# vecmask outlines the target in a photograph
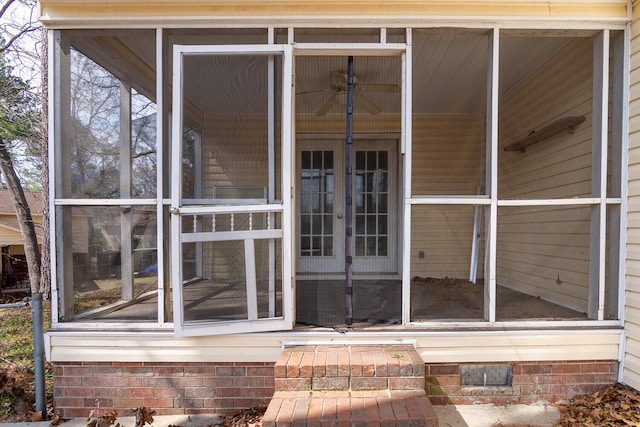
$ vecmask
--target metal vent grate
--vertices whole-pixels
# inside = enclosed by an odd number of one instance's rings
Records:
[[[512,386],[512,365],[461,365],[461,386]]]

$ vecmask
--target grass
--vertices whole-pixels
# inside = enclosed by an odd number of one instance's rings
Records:
[[[31,314],[30,307],[0,309],[0,339],[1,351],[0,355],[5,359],[12,363],[24,366],[32,365],[32,354],[33,348],[32,331]]]
[[[15,308],[0,308],[0,420],[25,421],[24,417],[30,415],[27,410],[16,409],[26,407],[32,410],[33,404],[27,401],[33,398],[33,346],[31,314],[31,306]],[[50,315],[49,304],[46,303],[43,315],[45,320],[44,330],[50,326]],[[50,368],[46,367],[47,389],[49,396],[52,388]]]

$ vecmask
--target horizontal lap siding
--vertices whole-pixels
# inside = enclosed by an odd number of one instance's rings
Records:
[[[477,114],[426,114],[413,116],[412,169],[412,192],[414,196],[427,195],[477,195],[477,187],[484,182],[483,172],[484,168],[483,143],[484,120],[482,116]],[[472,244],[474,213],[474,206],[412,206],[411,261],[411,276],[430,277],[451,277],[468,278]]]
[[[631,37],[631,80],[630,103],[629,169],[629,186],[627,238],[627,262],[625,282],[626,289],[625,300],[625,321],[626,339],[624,365],[622,380],[626,383],[640,390],[640,236],[640,193],[640,31],[640,2],[633,1],[633,21]]]
[[[499,150],[499,198],[504,199],[539,199],[589,197],[591,193],[591,130],[593,51],[591,38],[579,38],[570,42],[551,59],[500,97],[499,144],[501,148],[559,119],[570,116],[585,116],[586,120],[577,126],[574,135],[564,132],[530,146],[524,152]],[[590,207],[499,207],[498,214],[497,280],[499,284],[583,312],[587,312],[589,273]]]
[[[413,196],[426,195],[475,195],[477,186],[484,183],[483,174],[483,118],[476,114],[434,114],[430,115],[413,115],[412,167],[412,192]]]
[[[354,344],[375,341],[381,342],[404,339],[416,342],[416,347],[426,363],[449,363],[517,361],[537,360],[542,361],[565,360],[617,360],[620,336],[620,330],[561,331],[549,331],[542,330],[534,332],[516,331],[437,332],[426,334],[408,332],[382,336],[373,332],[362,333],[343,340],[344,336],[335,333],[317,332],[313,339],[318,342],[335,343],[336,339]],[[308,334],[282,333],[176,338],[170,332],[153,335],[138,334],[105,336],[100,334],[92,335],[88,331],[80,340],[78,336],[49,335],[52,362],[100,362],[106,360],[122,362],[154,361],[159,362],[275,362],[280,355],[283,342],[305,341],[309,338]]]
[[[207,117],[203,138],[203,156],[206,166],[203,178],[205,195],[211,198],[213,185],[224,185],[253,187],[260,186],[267,186],[268,180],[267,157],[267,121],[264,115],[213,115]]]
[[[268,177],[267,116],[258,114],[242,114],[224,115],[207,115],[202,137],[203,175],[203,198],[212,198],[214,186],[249,187],[268,187]],[[203,243],[203,273],[206,279],[225,281],[230,280],[236,283],[244,283],[245,265],[243,242]],[[230,229],[230,215],[217,215],[216,220],[220,230]],[[248,229],[248,217],[244,215],[234,216],[236,229]],[[210,221],[211,216],[206,216],[204,221]]]

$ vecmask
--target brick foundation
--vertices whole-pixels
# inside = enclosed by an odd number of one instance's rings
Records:
[[[510,363],[513,369],[512,386],[488,387],[461,386],[460,364],[426,364],[426,390],[432,404],[459,404],[492,403],[499,405],[510,404],[526,404],[544,400],[552,403],[561,400],[568,400],[579,394],[591,393],[617,381],[618,363],[614,361],[594,361],[560,362],[532,362]]]
[[[142,406],[154,409],[158,415],[210,413],[227,413],[240,409],[258,406],[267,406],[274,392],[274,363],[64,363],[56,362],[54,366],[54,404],[61,418],[87,417],[92,408],[115,409],[119,416],[128,415],[129,410]],[[460,364],[425,364],[426,391],[432,404],[458,404],[491,403],[498,404],[531,403],[541,400],[552,402],[569,399],[579,394],[590,393],[616,382],[618,365],[617,361],[584,361],[580,362],[531,362],[511,363],[513,374],[511,387],[481,387],[461,386]]]
[[[54,363],[54,406],[62,418],[88,417],[90,409],[97,408],[108,410],[115,409],[119,416],[130,415],[129,410],[144,406],[155,410],[158,415],[211,413],[227,413],[239,409],[260,406],[267,406],[274,392],[274,363],[61,363]]]

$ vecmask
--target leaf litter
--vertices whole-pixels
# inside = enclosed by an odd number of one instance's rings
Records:
[[[640,426],[640,392],[625,385],[618,383],[606,387],[591,394],[579,395],[569,401],[559,402],[554,404],[560,411],[560,418],[553,427],[599,427]],[[540,427],[533,424],[509,424],[497,423],[492,427]]]

